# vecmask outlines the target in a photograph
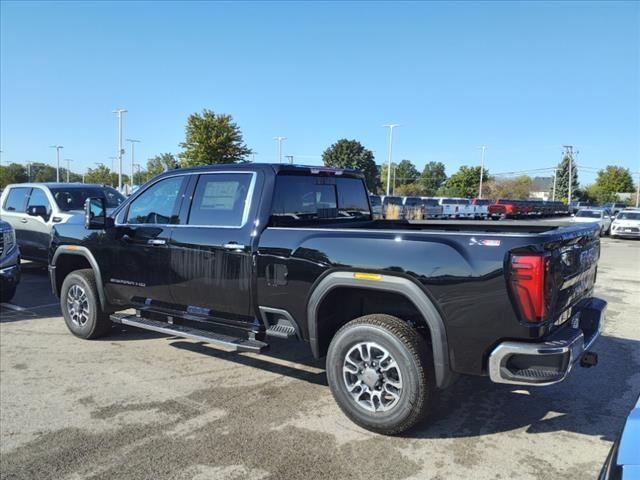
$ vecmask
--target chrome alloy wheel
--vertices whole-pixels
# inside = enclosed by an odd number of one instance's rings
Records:
[[[395,360],[388,351],[376,343],[372,342],[361,342],[352,347],[348,352],[343,363],[343,380],[348,391],[355,402],[361,407],[369,411],[375,412],[388,411],[396,405],[400,398],[403,384],[400,370]]]
[[[80,285],[72,285],[68,292],[66,302],[69,316],[73,324],[78,327],[83,327],[89,319],[89,308],[88,299],[85,291]]]

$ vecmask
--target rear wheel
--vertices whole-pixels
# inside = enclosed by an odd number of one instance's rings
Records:
[[[110,331],[112,324],[107,313],[102,310],[97,291],[94,273],[92,269],[84,269],[71,272],[63,281],[60,298],[61,308],[66,325],[73,334],[81,338],[88,339],[100,338]]]
[[[335,335],[330,345],[327,357],[327,379],[333,395],[340,408],[351,420],[366,429],[384,434],[396,434],[408,430],[423,418],[427,412],[430,399],[435,389],[431,353],[424,339],[404,321],[388,315],[375,314],[361,317],[346,324]]]

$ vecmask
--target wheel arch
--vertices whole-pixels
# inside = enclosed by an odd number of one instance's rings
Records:
[[[318,314],[324,301],[331,292],[338,288],[357,289],[363,289],[389,293],[404,297],[415,308],[428,331],[433,355],[436,383],[439,388],[445,388],[453,381],[453,373],[450,368],[448,352],[448,343],[444,323],[440,314],[433,303],[421,288],[409,279],[397,276],[384,274],[373,280],[357,278],[353,272],[342,271],[333,272],[322,278],[311,293],[307,306],[307,316],[309,340],[313,354],[317,358],[322,356],[321,348],[322,342],[321,333],[319,329]]]
[[[57,248],[50,263],[50,277],[53,291],[59,297],[64,278],[70,273],[80,269],[91,268],[94,272],[98,296],[103,310],[107,309],[108,303],[104,292],[101,274],[99,266],[91,251],[85,247],[71,245],[69,246],[61,246]]]

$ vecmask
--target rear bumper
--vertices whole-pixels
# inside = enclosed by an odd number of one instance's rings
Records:
[[[607,304],[604,300],[596,298],[590,298],[579,304],[574,310],[572,318],[569,324],[555,332],[544,341],[536,343],[513,341],[506,341],[499,344],[492,352],[489,357],[489,376],[494,383],[543,386],[558,383],[564,380],[573,367],[590,348],[599,336],[604,324]]]

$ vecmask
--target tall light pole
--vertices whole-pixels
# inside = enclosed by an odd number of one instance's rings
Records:
[[[117,109],[112,112],[118,114],[118,190],[122,190],[122,156],[124,152],[122,142],[122,114],[127,112],[127,109]]]
[[[553,188],[552,201],[555,201],[556,195],[556,190],[557,172],[557,167],[555,168],[554,169]]]
[[[118,159],[118,157],[112,156],[111,157],[107,157],[111,160],[111,171],[114,172],[115,172],[114,163],[114,161]],[[102,165],[104,165],[103,163]]]
[[[400,126],[399,124],[387,124],[382,126],[389,129],[389,137],[388,160],[387,184],[386,195],[389,196],[390,192],[391,175],[392,155],[393,133],[393,129]]]
[[[137,168],[137,172],[140,177],[141,165],[137,163],[133,165],[135,166],[133,167]]]
[[[639,171],[638,178],[638,182],[637,187],[636,198],[635,207],[637,208],[639,207],[640,199],[640,173]]]
[[[481,146],[482,151],[481,156],[481,168],[480,175],[479,190],[479,194],[478,199],[482,199],[483,176],[484,167],[484,163],[486,146],[482,145],[484,146]]]
[[[34,163],[30,161],[28,161],[26,162],[27,168],[28,178],[28,182],[31,182],[31,165]]]
[[[56,154],[57,159],[56,178],[56,182],[60,182],[59,174],[60,168],[60,149],[64,148],[63,146],[59,145],[53,145],[49,147],[51,148],[55,148],[57,153]]]
[[[131,175],[130,184],[132,188],[134,184],[133,180],[134,174],[134,164],[135,166],[134,157],[134,151],[135,143],[140,143],[140,140],[132,139],[127,139],[125,140],[131,143]]]
[[[573,174],[572,170],[573,166],[573,145],[564,145],[566,155],[569,157],[569,174],[568,193],[567,204],[571,206],[572,194]]]
[[[281,136],[277,136],[273,138],[278,142],[278,151],[279,163],[282,163],[282,141],[286,140],[287,138],[288,137]]]
[[[71,159],[64,159],[65,162],[67,162],[66,183],[70,183],[70,162],[74,161]]]

